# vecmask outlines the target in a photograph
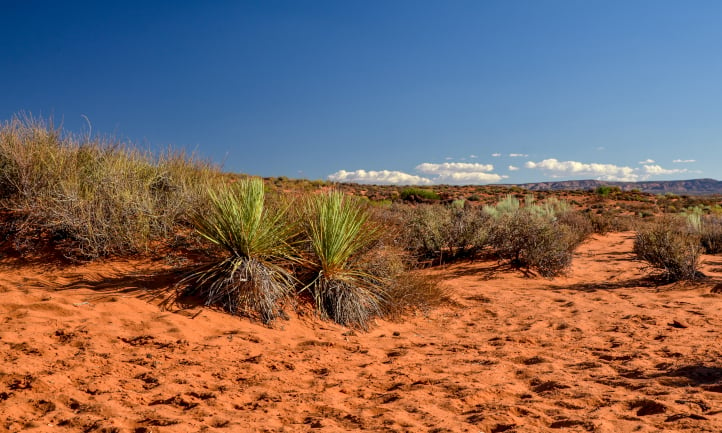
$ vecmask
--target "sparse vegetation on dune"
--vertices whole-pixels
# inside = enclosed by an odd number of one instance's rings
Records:
[[[233,313],[256,317],[266,323],[283,316],[284,300],[304,298],[306,292],[319,313],[341,324],[367,330],[376,316],[396,317],[410,309],[435,306],[448,297],[436,282],[412,272],[415,266],[442,263],[490,254],[532,273],[546,277],[561,275],[570,265],[574,249],[591,234],[639,228],[634,248],[639,258],[662,270],[669,280],[698,278],[697,261],[702,250],[713,255],[722,251],[722,209],[714,199],[671,195],[657,196],[639,192],[600,187],[596,191],[530,192],[518,187],[495,186],[407,188],[356,185],[280,178],[262,180],[222,173],[210,164],[176,151],[153,154],[116,141],[71,136],[43,121],[27,117],[17,117],[0,125],[0,228],[5,248],[38,252],[49,246],[68,258],[85,260],[167,250],[180,245],[194,245],[195,252],[206,254],[207,260],[183,280],[181,294],[201,295],[205,303],[219,305]],[[298,212],[286,212],[279,195],[296,196]],[[657,225],[655,216],[667,213],[678,216]]]
[[[129,254],[146,251],[156,242],[171,239],[178,233],[179,227],[187,225],[190,213],[207,207],[206,190],[220,178],[220,172],[211,165],[181,153],[170,151],[156,156],[116,142],[72,137],[38,119],[16,117],[0,126],[0,199],[4,210],[10,214],[5,230],[18,249],[25,250],[50,244],[70,258],[90,259],[115,254]]]

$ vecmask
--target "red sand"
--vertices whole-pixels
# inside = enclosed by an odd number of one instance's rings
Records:
[[[568,276],[551,280],[527,276],[493,262],[464,263],[430,271],[441,274],[458,305],[408,317],[400,323],[381,321],[368,333],[355,332],[308,315],[295,314],[270,328],[208,308],[165,303],[174,276],[167,266],[149,262],[100,263],[61,269],[40,265],[17,266],[10,259],[0,260],[0,357],[0,431],[169,432],[206,431],[332,432],[347,431],[430,432],[526,432],[583,431],[604,432],[722,432],[722,294],[710,293],[722,279],[722,257],[705,255],[702,269],[711,278],[700,283],[657,286],[646,277],[651,273],[631,255],[631,233],[596,236],[580,247]]]

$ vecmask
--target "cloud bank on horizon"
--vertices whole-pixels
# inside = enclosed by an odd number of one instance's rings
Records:
[[[496,172],[494,165],[489,163],[449,162],[438,163],[424,162],[415,166],[415,174],[394,170],[382,170],[378,171],[359,169],[350,171],[340,170],[329,175],[328,180],[339,182],[386,185],[424,185],[443,184],[460,185],[489,184],[502,182],[509,183],[510,175],[524,169],[538,171],[547,179],[563,180],[584,179],[630,182],[652,180],[658,177],[701,172],[684,168],[665,168],[650,158],[638,162],[638,166],[620,165],[608,163],[589,163],[569,160],[561,161],[555,158],[548,158],[540,161],[527,160],[522,166],[509,164],[506,170],[508,174]],[[676,159],[671,162],[677,164],[691,164],[697,162],[693,159]],[[529,158],[527,154],[509,153],[508,158]],[[490,157],[501,158],[502,153],[493,153]],[[475,154],[468,158],[478,158]]]

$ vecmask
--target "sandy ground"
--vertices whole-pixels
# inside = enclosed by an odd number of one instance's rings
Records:
[[[271,328],[190,303],[184,305],[164,303],[176,274],[164,263],[118,262],[59,268],[39,263],[18,265],[9,259],[0,260],[0,431],[165,432],[210,431],[328,432],[349,431],[427,432],[546,432],[567,431],[620,432],[722,432],[722,294],[712,293],[722,279],[722,257],[704,256],[703,270],[711,279],[700,283],[658,286],[649,276],[651,272],[631,256],[632,233],[594,237],[580,247],[568,276],[551,280],[527,276],[493,262],[462,263],[430,272],[441,273],[457,304],[395,322],[380,321],[369,333],[357,332],[295,312]]]

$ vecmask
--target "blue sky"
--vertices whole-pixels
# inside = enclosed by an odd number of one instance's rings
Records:
[[[94,133],[113,136],[154,150],[170,145],[192,151],[223,166],[224,170],[261,175],[378,183],[457,184],[513,183],[573,179],[645,180],[722,177],[722,1],[615,0],[555,0],[231,1],[0,1],[0,120],[21,112],[47,118],[73,132],[87,132],[86,115]]]

